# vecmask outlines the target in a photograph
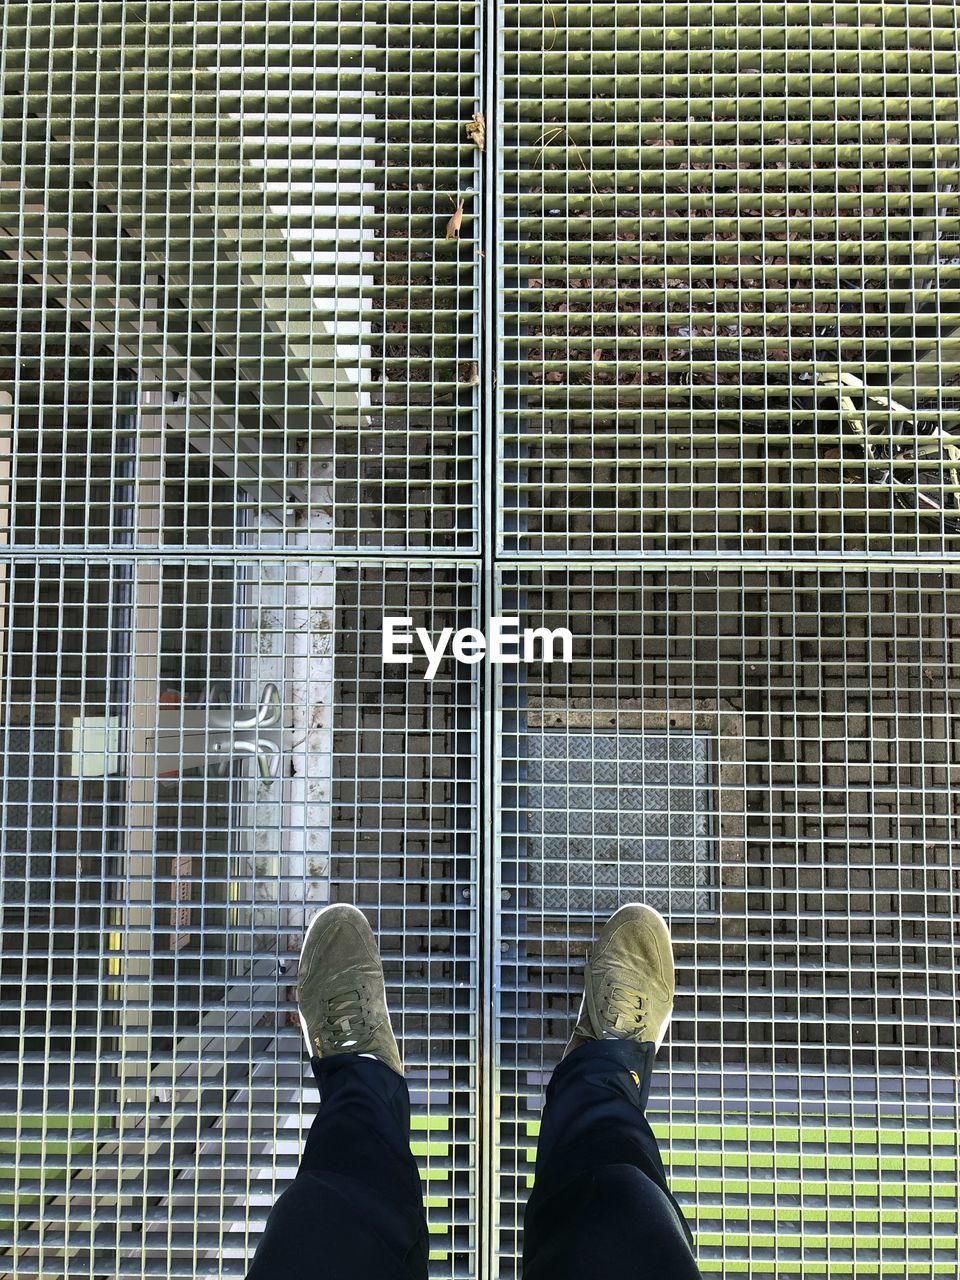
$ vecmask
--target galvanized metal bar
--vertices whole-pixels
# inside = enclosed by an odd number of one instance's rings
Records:
[[[482,158],[483,222],[483,270],[481,279],[480,314],[482,389],[480,412],[482,479],[480,494],[481,547],[481,628],[489,636],[490,620],[497,610],[496,568],[498,511],[500,488],[497,478],[498,437],[500,428],[500,313],[498,298],[501,271],[500,248],[500,161],[502,141],[500,76],[499,5],[484,5],[480,108],[485,122],[485,147]],[[481,757],[481,862],[478,894],[481,967],[479,1068],[480,1080],[479,1225],[478,1274],[495,1276],[499,1220],[499,1189],[497,1180],[498,1118],[500,1090],[497,1016],[497,969],[498,871],[496,755],[496,707],[499,694],[499,675],[489,667],[481,676],[482,716],[479,746]]]

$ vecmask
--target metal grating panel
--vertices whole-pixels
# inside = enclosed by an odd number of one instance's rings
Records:
[[[0,297],[0,431],[0,543],[13,552],[0,574],[0,623],[3,627],[2,1072],[0,1255],[17,1275],[242,1275],[270,1205],[294,1173],[316,1099],[291,1011],[296,956],[308,912],[333,897],[358,902],[378,931],[414,1097],[415,1145],[427,1189],[434,1274],[465,1275],[477,1269],[477,680],[382,672],[377,614],[387,604],[432,619],[477,614],[478,565],[405,560],[406,552],[478,553],[479,150],[463,130],[478,108],[481,12],[475,3],[274,1],[29,4],[4,7]],[[394,554],[389,563],[332,558],[353,551]],[[460,202],[459,237],[446,233]]]
[[[186,541],[174,512],[186,501],[196,509],[193,546],[262,544],[265,524],[314,529],[316,547],[477,549],[478,152],[462,130],[476,108],[480,37],[473,3],[183,2],[7,5],[3,17],[5,79],[0,226],[5,241],[0,300],[19,332],[2,365],[17,400],[11,501],[19,512],[17,546],[130,545],[140,499],[131,485],[137,458],[149,447],[160,453],[154,501],[164,510],[158,537],[170,549]],[[121,407],[150,395],[157,412],[124,418]],[[444,238],[449,219],[463,198],[460,240]],[[228,477],[214,493],[211,467]]]
[[[958,27],[954,5],[813,4],[786,8],[727,4],[502,3],[502,18],[502,431],[498,451],[502,496],[498,525],[501,548],[525,554],[679,552],[935,552],[954,545],[960,526],[958,375]]]
[[[572,667],[526,665],[517,681],[504,687],[500,723],[498,983],[499,1121],[499,1276],[518,1275],[520,1212],[531,1182],[543,1088],[567,1038],[580,994],[585,949],[612,907],[637,898],[635,885],[580,887],[576,908],[563,913],[530,891],[542,837],[536,833],[538,790],[529,786],[529,760],[541,758],[545,716],[602,725],[622,759],[644,709],[696,726],[712,738],[716,766],[714,818],[719,860],[715,903],[668,904],[678,966],[678,1003],[653,1084],[651,1114],[677,1194],[689,1209],[704,1275],[952,1276],[956,1269],[960,1105],[958,1037],[960,910],[954,721],[957,711],[959,582],[943,571],[640,568],[586,564],[577,568],[502,568],[500,608],[521,613],[521,626],[555,626],[563,617],[575,635]]]
[[[391,1000],[413,1094],[415,1147],[425,1178],[435,1276],[469,1275],[475,1264],[477,956],[476,676],[449,673],[428,684],[397,667],[386,679],[378,655],[383,607],[418,610],[428,623],[477,611],[475,567],[330,564],[313,560],[152,561],[159,608],[138,603],[136,562],[37,562],[23,558],[8,567],[2,804],[0,987],[3,1174],[0,1184],[0,1251],[17,1276],[143,1275],[143,1267],[172,1276],[240,1275],[278,1191],[293,1176],[315,1105],[292,998],[304,919],[317,904],[338,898],[362,905],[380,934]],[[284,766],[259,776],[243,746],[253,731],[235,729],[235,751],[221,751],[219,687],[231,693],[230,720],[243,721],[265,683],[277,687],[281,725],[256,731],[261,749],[277,733]],[[114,742],[100,727],[114,722]]]

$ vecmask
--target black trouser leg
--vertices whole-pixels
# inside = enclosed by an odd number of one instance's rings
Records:
[[[311,1062],[320,1089],[321,1104],[309,1134],[295,1182],[283,1192],[271,1212],[248,1274],[248,1280],[425,1280],[427,1275],[428,1239],[420,1177],[410,1149],[410,1101],[405,1080],[380,1061],[355,1054],[340,1054]]]
[[[692,1235],[668,1187],[656,1140],[644,1114],[655,1052],[653,1045],[606,1039],[579,1047],[557,1067],[548,1087],[537,1156],[535,1184],[524,1216],[523,1280],[697,1280],[701,1276],[692,1252]]]

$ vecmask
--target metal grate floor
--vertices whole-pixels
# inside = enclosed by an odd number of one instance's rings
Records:
[[[411,1086],[435,1277],[514,1280],[544,1086],[566,1038],[594,928],[618,904],[642,895],[670,918],[678,959],[678,1007],[655,1079],[651,1114],[708,1276],[956,1279],[960,1164],[960,856],[957,843],[958,363],[960,32],[952,4],[738,6],[455,0],[116,0],[68,5],[31,1],[2,8],[0,236],[0,1273],[18,1278],[241,1277],[272,1202],[293,1175],[314,1102],[291,1003],[303,924],[319,903],[355,901],[377,930]],[[570,666],[383,666],[382,619],[408,616],[432,633],[499,615],[574,632]]]
[[[678,1196],[689,1208],[705,1275],[948,1275],[955,1265],[958,1132],[957,945],[957,832],[951,788],[956,763],[950,730],[957,653],[952,631],[960,600],[955,574],[899,570],[639,569],[585,564],[577,568],[503,570],[500,598],[532,627],[564,616],[579,619],[580,657],[570,669],[532,666],[504,693],[501,720],[500,992],[500,1117],[498,1129],[501,1275],[517,1275],[520,1211],[529,1189],[543,1089],[569,1035],[587,945],[609,909],[640,896],[658,902],[672,924],[678,973],[678,1002],[654,1079],[652,1116]],[[622,758],[640,733],[669,731],[687,742],[690,755],[705,738],[712,743],[715,783],[701,794],[709,827],[714,889],[692,898],[683,878],[662,883],[662,864],[641,842],[619,841],[615,888],[601,874],[587,891],[571,858],[563,893],[542,891],[543,741],[562,723],[590,736],[606,757]],[[618,773],[621,820],[634,801],[632,778]],[[689,813],[689,778],[669,813]],[[608,806],[596,807],[593,832],[603,832]],[[570,751],[563,772],[571,775],[582,753]],[[645,817],[660,818],[652,792]],[[566,816],[571,829],[580,813],[572,802]],[[670,859],[671,875],[690,865]]]

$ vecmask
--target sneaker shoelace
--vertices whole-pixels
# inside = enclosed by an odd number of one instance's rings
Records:
[[[635,1037],[643,1034],[646,1018],[644,994],[636,988],[622,982],[614,981],[609,986],[607,997],[607,1005],[617,1036],[625,1035]]]
[[[357,1051],[363,1048],[369,1038],[371,1029],[367,1026],[363,1001],[359,990],[349,990],[332,995],[328,1000],[321,1031],[322,1037],[331,1044],[343,1050]]]

